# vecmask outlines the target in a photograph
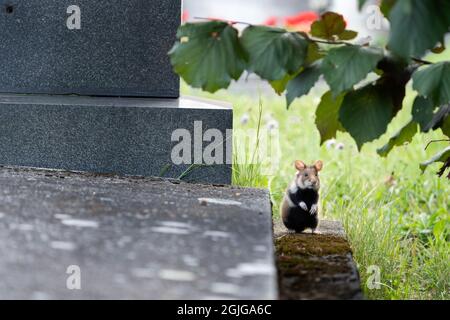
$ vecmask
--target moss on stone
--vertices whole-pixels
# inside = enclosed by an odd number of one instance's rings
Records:
[[[360,292],[358,276],[351,257],[351,250],[348,243],[345,238],[334,235],[316,234],[289,234],[275,240],[275,245],[277,257],[277,264],[279,276],[280,298],[285,299],[292,299],[315,298],[319,299],[328,298],[353,298]]]
[[[291,234],[275,240],[275,245],[278,255],[282,254],[291,256],[293,255],[322,256],[338,254],[343,254],[352,253],[348,243],[344,238],[331,235],[309,234]]]
[[[277,260],[278,270],[283,273],[284,276],[304,274],[310,275],[319,274],[324,275],[322,276],[351,272],[351,267],[347,265],[345,259],[339,259],[339,256],[334,256],[320,257],[316,258],[303,256],[278,256]]]

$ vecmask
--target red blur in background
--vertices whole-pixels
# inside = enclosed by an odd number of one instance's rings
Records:
[[[298,31],[309,32],[311,28],[311,26],[315,21],[319,19],[319,15],[316,12],[312,11],[304,11],[306,12],[301,12],[293,16],[285,17],[284,20],[284,24],[289,28],[294,29]]]

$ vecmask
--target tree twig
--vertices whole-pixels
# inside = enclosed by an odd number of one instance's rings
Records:
[[[411,57],[412,60],[418,63],[425,65],[430,65],[434,63],[429,61],[428,61],[413,57]]]
[[[306,32],[298,32],[298,35],[299,34],[308,40],[313,42],[331,45],[344,45],[351,46],[356,45],[351,43],[343,41],[325,40],[315,38],[311,38]],[[236,21],[220,19],[213,18],[199,17],[195,17],[193,18],[198,20],[215,21],[219,21],[226,22],[233,25],[236,24],[243,24],[249,26],[254,25],[252,24],[247,22],[241,21]],[[423,65],[431,65],[435,63],[429,61],[413,57],[411,57],[411,61],[412,60]]]
[[[325,40],[321,40],[317,39],[309,38],[309,40],[313,41],[313,42],[325,44],[336,45],[355,45],[347,42],[339,41]]]
[[[220,19],[213,18],[199,17],[194,17],[194,19],[199,20],[213,21],[217,21],[226,22],[230,24],[242,24],[250,26],[252,25],[251,23],[240,21],[236,21]]]
[[[450,142],[450,139],[439,139],[437,140],[432,140],[428,142],[425,148],[426,151],[427,149],[432,143],[443,142]]]
[[[324,40],[315,38],[311,38],[306,32],[298,32],[300,35],[310,41],[318,43],[333,45],[353,45],[353,44],[346,42],[342,41]]]

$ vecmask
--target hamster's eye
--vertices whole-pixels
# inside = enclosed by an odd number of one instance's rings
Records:
[[[306,177],[308,177],[308,174],[306,173],[303,175]]]

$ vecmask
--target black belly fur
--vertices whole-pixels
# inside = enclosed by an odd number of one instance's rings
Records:
[[[318,203],[319,196],[317,191],[308,189],[304,190],[300,189],[295,193],[293,194],[288,191],[288,195],[292,202],[297,206],[288,208],[287,215],[284,217],[283,221],[286,227],[291,230],[295,230],[297,233],[302,232],[306,229],[316,229],[319,221],[318,217],[318,213],[311,215],[309,211],[313,205]],[[308,211],[303,210],[299,205],[300,202],[305,202],[308,208]]]

